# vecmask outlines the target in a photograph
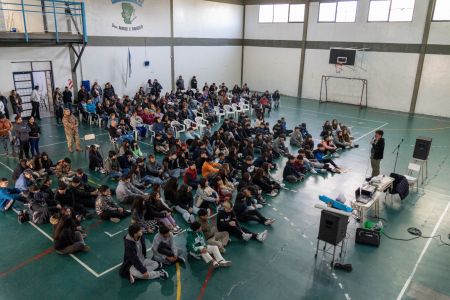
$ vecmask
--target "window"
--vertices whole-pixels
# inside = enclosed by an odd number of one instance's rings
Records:
[[[292,4],[290,5],[289,16],[289,22],[304,22],[304,18],[305,4]]]
[[[357,1],[338,1],[334,2],[330,2],[320,3],[319,8],[319,22],[355,22],[357,6]]]
[[[381,1],[377,0],[371,0],[370,4],[368,21],[385,21],[394,22],[398,21],[402,22],[407,21],[412,21],[413,15],[414,10],[415,0],[385,0]]]
[[[260,5],[259,10],[259,22],[262,23],[272,23],[273,21],[273,5]]]
[[[285,23],[304,22],[304,16],[305,4],[277,4],[273,5],[259,5],[259,23]]]
[[[273,10],[274,10],[273,17],[273,22],[280,23],[286,23],[288,22],[289,10],[289,4],[277,4],[272,6],[274,7]]]
[[[450,21],[450,1],[448,0],[436,0],[433,16],[433,21]]]

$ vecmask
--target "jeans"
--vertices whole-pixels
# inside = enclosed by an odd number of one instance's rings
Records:
[[[24,154],[27,159],[30,158],[29,149],[29,141],[20,141],[20,143],[19,148],[20,146],[19,155],[19,159],[23,159],[24,156]]]
[[[180,169],[179,168],[177,169],[168,170],[168,174],[172,177],[175,178],[179,178],[181,173]]]
[[[253,210],[248,210],[242,215],[238,218],[240,222],[256,221],[260,223],[264,223],[267,219],[257,210],[255,209],[251,209]]]
[[[3,147],[5,151],[5,154],[9,154],[9,149],[8,145],[10,144],[9,136],[0,136],[0,143],[3,144]]]
[[[39,112],[40,107],[40,103],[38,102],[33,102],[32,100],[31,105],[32,103],[32,108],[31,117],[32,115],[35,119],[39,120],[41,119],[40,116],[40,110]]]
[[[114,179],[117,179],[121,177],[122,175],[122,173],[120,172],[113,172],[115,171],[111,172],[109,175]]]
[[[176,207],[175,205],[175,210],[182,215],[183,219],[188,223],[191,223],[195,221],[195,216],[185,209],[177,205]]]
[[[147,183],[148,181],[148,183],[153,185],[154,184],[162,185],[166,183],[166,180],[164,180],[158,177],[147,175],[141,179]]]
[[[29,141],[31,153],[32,156],[38,155],[40,154],[39,147],[39,142],[40,138],[30,138]]]

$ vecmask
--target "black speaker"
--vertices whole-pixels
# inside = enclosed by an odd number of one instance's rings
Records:
[[[355,243],[369,245],[378,247],[380,244],[380,232],[361,228],[357,228],[356,231],[355,239]]]
[[[331,48],[330,50],[329,63],[332,64],[353,65],[355,64],[356,50],[351,49]]]
[[[417,137],[416,141],[413,154],[413,158],[416,159],[423,160],[427,160],[429,153],[431,148],[432,138],[426,137]]]
[[[321,215],[318,239],[326,242],[333,245],[337,245],[345,238],[347,229],[348,220],[348,216],[345,216],[327,211],[322,209]]]

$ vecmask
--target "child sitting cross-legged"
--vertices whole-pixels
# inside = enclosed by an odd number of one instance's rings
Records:
[[[205,237],[201,229],[201,224],[195,220],[190,226],[190,227],[187,231],[187,243],[186,245],[190,255],[196,258],[200,257],[208,264],[212,264],[213,268],[224,267],[228,267],[232,265],[231,261],[226,261],[222,256],[217,246],[207,244]]]

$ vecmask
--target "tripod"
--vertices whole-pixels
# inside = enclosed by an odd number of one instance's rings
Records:
[[[396,158],[395,160],[393,173],[395,173],[396,167],[396,166],[398,159],[400,147],[404,140],[403,137],[400,142],[394,149],[392,153],[392,154],[396,153]]]

